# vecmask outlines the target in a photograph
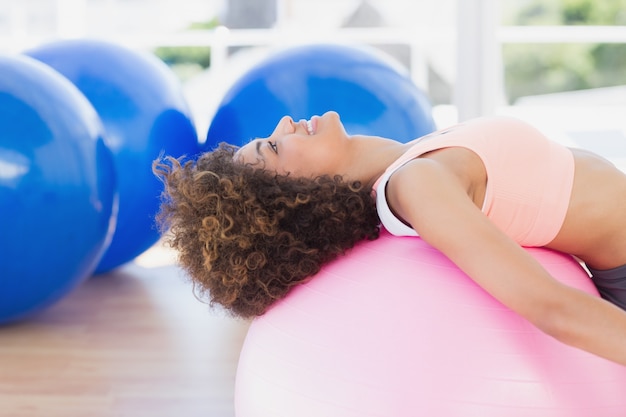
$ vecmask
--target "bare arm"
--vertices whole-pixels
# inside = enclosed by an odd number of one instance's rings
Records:
[[[417,159],[398,170],[389,181],[387,191],[389,203],[394,210],[414,227],[423,239],[441,251],[484,289],[504,304],[524,317],[544,332],[569,345],[577,347],[626,366],[626,312],[603,300],[563,284],[556,280],[530,255],[515,242],[499,230],[473,203],[458,178],[439,161],[428,159]]]

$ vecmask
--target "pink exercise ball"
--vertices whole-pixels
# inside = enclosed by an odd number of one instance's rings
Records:
[[[623,417],[626,409],[626,368],[561,343],[543,333],[489,295],[439,252],[418,238],[394,238],[385,232],[378,240],[360,244],[345,256],[326,266],[314,279],[298,287],[265,314],[252,322],[241,353],[236,381],[235,402],[237,417],[374,417],[434,416],[439,417]],[[569,285],[597,295],[596,291],[583,268],[571,257],[544,249],[527,250],[558,279]]]

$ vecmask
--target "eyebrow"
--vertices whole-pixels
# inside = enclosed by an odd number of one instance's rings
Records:
[[[261,141],[258,141],[256,145],[256,151],[257,155],[259,155],[260,157],[264,157],[263,156],[260,150],[262,143]]]

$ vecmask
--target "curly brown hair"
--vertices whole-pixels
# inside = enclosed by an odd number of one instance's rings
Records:
[[[157,220],[165,236],[166,242],[177,251],[180,264],[187,271],[200,295],[208,295],[211,303],[220,304],[235,315],[246,318],[262,315],[275,301],[284,297],[293,287],[315,275],[324,264],[342,254],[361,240],[378,238],[379,220],[371,190],[358,182],[348,182],[339,177],[298,178],[287,175],[281,175],[233,160],[237,147],[223,143],[213,151],[202,154],[196,161],[164,157],[153,162],[153,171],[165,184]]]

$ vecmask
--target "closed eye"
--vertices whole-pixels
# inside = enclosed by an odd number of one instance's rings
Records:
[[[271,141],[268,141],[268,144],[274,153],[278,154],[277,147],[276,143]]]

